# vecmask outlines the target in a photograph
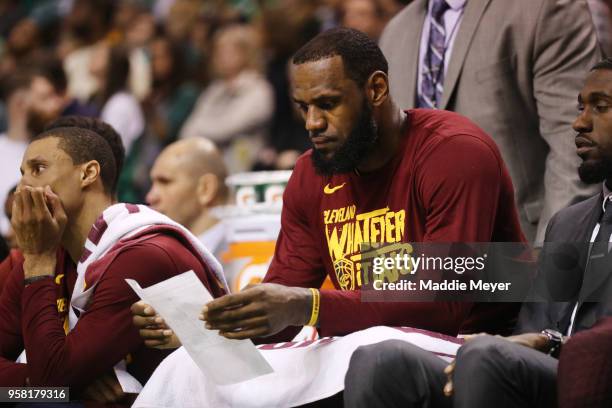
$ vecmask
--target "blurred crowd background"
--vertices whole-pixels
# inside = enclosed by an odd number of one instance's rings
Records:
[[[22,1],[0,0],[0,81],[2,88],[0,112],[0,169],[2,176],[0,202],[4,202],[7,192],[18,180],[20,159],[29,138],[41,131],[47,123],[59,116],[75,114],[98,117],[112,125],[122,137],[127,155],[119,191],[119,200],[142,203],[150,186],[149,171],[156,157],[164,147],[180,138],[205,137],[215,142],[222,151],[230,174],[253,170],[291,169],[298,156],[309,147],[307,136],[290,99],[286,63],[298,48],[322,30],[341,25],[357,28],[375,38],[379,36],[386,22],[409,1],[391,0],[37,0]]]
[[[299,155],[310,147],[307,135],[290,98],[287,69],[291,55],[317,33],[336,26],[357,28],[377,40],[388,21],[411,0],[5,0],[0,0],[0,175],[0,203],[4,203],[8,191],[18,182],[21,157],[30,137],[40,132],[48,122],[60,116],[73,114],[98,117],[112,125],[122,137],[127,155],[120,182],[119,200],[129,202],[143,202],[151,184],[149,172],[157,156],[164,147],[180,138],[205,137],[215,142],[221,151],[230,174],[246,171],[291,169]],[[589,0],[602,45],[606,51],[611,48],[610,12],[612,0]]]

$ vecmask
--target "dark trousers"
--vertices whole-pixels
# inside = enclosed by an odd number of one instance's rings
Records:
[[[390,340],[357,348],[351,358],[348,371],[345,380],[344,401],[347,408],[410,407],[452,407],[451,400],[445,397],[442,392],[443,387],[446,381],[446,376],[443,371],[447,363],[431,353],[409,343],[399,340]]]
[[[470,341],[460,348],[457,357],[454,378],[455,391],[454,396],[454,407],[492,407],[499,408],[530,407],[555,408],[557,404],[557,393],[556,380],[558,360],[543,353],[502,339],[490,336],[484,336]]]
[[[442,372],[447,364],[436,356],[409,343],[393,340],[358,348],[352,356],[346,378],[344,395],[345,407],[440,407],[473,408],[556,407],[556,382],[557,360],[542,353],[493,336],[483,336],[470,341],[459,349],[454,377],[454,394],[452,398],[445,397],[442,392],[447,376]]]

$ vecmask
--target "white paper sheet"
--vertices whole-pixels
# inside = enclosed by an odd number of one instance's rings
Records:
[[[238,383],[271,373],[273,369],[263,357],[250,340],[230,340],[219,335],[217,331],[205,329],[204,322],[198,319],[203,307],[212,297],[193,271],[189,271],[144,289],[135,280],[125,279],[139,297],[154,308],[158,314],[162,316],[167,324],[175,333],[188,353],[204,374],[210,378],[216,385],[226,385]]]

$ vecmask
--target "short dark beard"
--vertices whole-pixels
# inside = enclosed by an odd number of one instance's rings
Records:
[[[326,176],[341,173],[347,173],[353,171],[369,154],[376,143],[378,136],[378,128],[376,123],[373,118],[372,112],[367,102],[364,102],[361,113],[357,122],[346,140],[335,153],[332,158],[327,159],[314,147],[311,157],[312,162],[318,174]]]
[[[612,158],[605,157],[600,159],[583,161],[580,165],[578,171],[580,179],[585,183],[592,184],[600,183],[608,179],[612,180]]]

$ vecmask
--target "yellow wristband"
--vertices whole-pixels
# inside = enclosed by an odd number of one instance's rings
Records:
[[[310,326],[315,326],[318,320],[320,304],[320,295],[319,290],[314,288],[309,288],[312,293],[312,307],[311,316],[310,320],[307,325]]]

